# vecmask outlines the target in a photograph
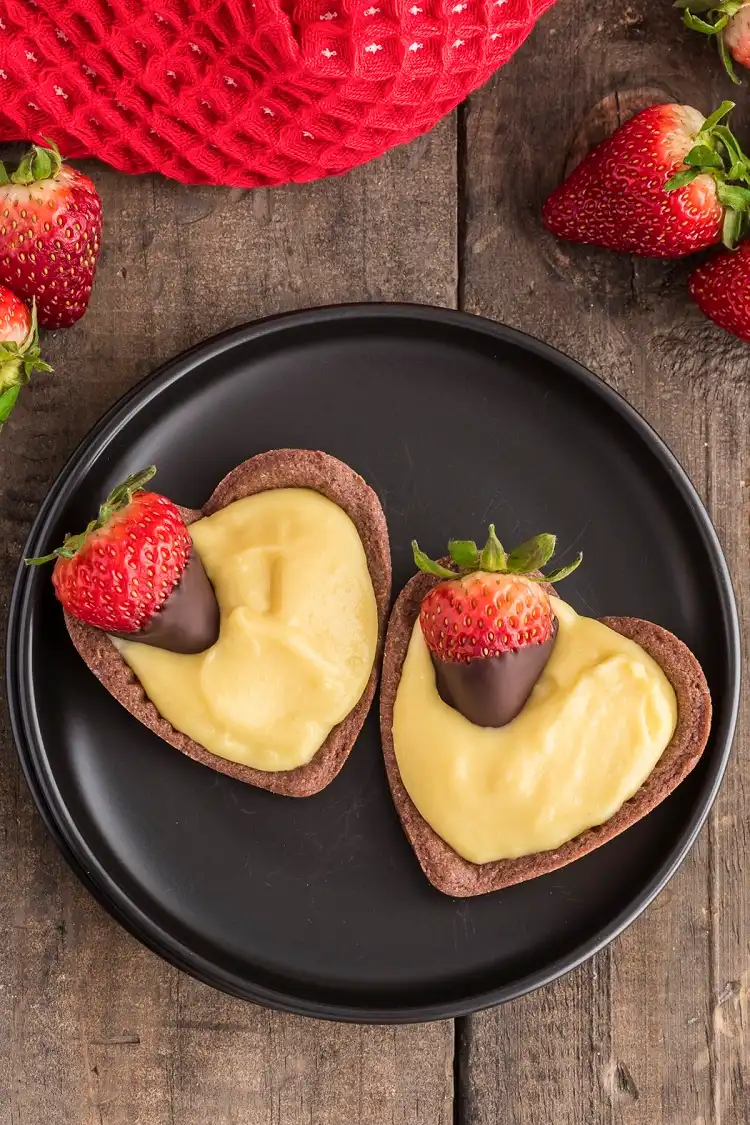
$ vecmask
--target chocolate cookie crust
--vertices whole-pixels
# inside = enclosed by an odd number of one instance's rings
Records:
[[[68,632],[81,657],[107,690],[135,717],[177,750],[213,769],[244,782],[286,796],[303,797],[313,795],[330,783],[344,764],[366,718],[376,688],[391,589],[391,558],[386,520],[378,496],[354,470],[336,458],[319,451],[284,449],[260,454],[240,464],[221,481],[201,510],[180,509],[188,524],[223,509],[236,500],[278,488],[307,488],[321,493],[345,511],[357,529],[364,548],[378,612],[378,648],[369,681],[355,708],[335,727],[309,763],[288,771],[274,772],[263,771],[222,759],[174,728],[158,711],[106,633],[65,614]]]
[[[601,619],[605,625],[636,642],[658,663],[673,686],[677,698],[678,716],[675,733],[655,768],[637,792],[604,824],[593,827],[555,850],[477,865],[463,858],[435,832],[417,810],[403,784],[395,756],[392,730],[395,698],[415,621],[423,598],[440,579],[420,572],[407,583],[394,605],[387,631],[380,691],[381,739],[391,792],[406,835],[428,880],[441,892],[456,897],[468,897],[495,891],[555,870],[594,850],[648,814],[678,786],[696,765],[707,743],[711,719],[711,698],[701,666],[686,645],[662,627],[637,618],[607,617]]]

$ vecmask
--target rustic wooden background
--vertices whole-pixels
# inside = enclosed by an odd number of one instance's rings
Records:
[[[107,224],[99,276],[90,312],[79,326],[44,342],[56,376],[33,383],[0,440],[1,594],[5,619],[12,577],[30,522],[59,468],[104,409],[159,362],[210,334],[268,312],[337,301],[404,300],[458,306],[530,331],[578,358],[624,393],[658,429],[684,464],[708,505],[727,553],[746,622],[750,595],[749,496],[750,350],[705,322],[684,296],[688,266],[642,262],[558,244],[539,227],[539,205],[577,153],[631,109],[658,99],[686,101],[707,112],[732,92],[708,44],[682,30],[668,0],[560,0],[512,63],[431,135],[343,179],[274,191],[187,189],[156,178],[127,179],[96,165],[89,169],[103,196]],[[445,1125],[742,1125],[750,1119],[750,882],[747,875],[750,744],[747,691],[733,761],[709,823],[679,874],[640,921],[608,949],[552,987],[497,1010],[464,1020],[395,1029],[339,1026],[280,1015],[222,996],[170,968],[116,926],[79,886],[43,830],[18,771],[4,711],[0,789],[0,1123],[11,1125]],[[750,114],[740,112],[735,122],[750,142]]]

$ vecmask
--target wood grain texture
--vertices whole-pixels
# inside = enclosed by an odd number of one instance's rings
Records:
[[[0,1122],[7,1125],[350,1125],[354,1122],[445,1125],[451,1120],[453,1031],[451,1023],[401,1029],[344,1027],[278,1015],[221,995],[172,969],[126,934],[97,906],[66,868],[42,826],[19,774],[4,707],[0,737]],[[60,466],[105,408],[163,359],[213,333],[255,317],[300,306],[365,299],[408,300],[453,305],[456,299],[455,122],[448,119],[431,136],[341,180],[269,192],[185,188],[157,178],[127,179],[96,165],[88,169],[100,187],[105,209],[104,247],[91,310],[78,326],[44,341],[55,374],[28,387],[0,440],[0,599],[5,623],[11,582],[31,520]]]
[[[670,5],[641,0],[592,6],[585,0],[559,0],[522,51],[462,112],[460,293],[464,307],[541,336],[589,366],[629,398],[670,444],[707,502],[729,560],[746,623],[750,582],[747,543],[750,508],[750,380],[747,348],[708,323],[687,299],[684,284],[692,263],[646,262],[557,242],[539,227],[541,201],[588,148],[631,112],[658,100],[686,101],[707,113],[732,92],[702,38],[684,32]],[[744,1125],[750,1112],[750,1045],[748,1039],[750,964],[750,888],[743,862],[748,848],[749,705],[746,687],[739,731],[727,780],[706,829],[679,874],[636,925],[597,958],[552,988],[465,1023],[459,1033],[461,1120],[467,1125],[527,1125],[552,1119],[560,1125]],[[747,140],[750,114],[734,119]]]

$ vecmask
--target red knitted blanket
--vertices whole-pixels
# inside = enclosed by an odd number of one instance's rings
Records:
[[[181,181],[250,187],[302,181],[342,173],[426,131],[509,59],[553,0],[0,0],[0,140],[54,139],[67,156],[95,155],[122,171],[134,173],[157,171]]]

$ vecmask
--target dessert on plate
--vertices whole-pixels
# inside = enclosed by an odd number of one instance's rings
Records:
[[[413,543],[417,572],[397,598],[388,626],[381,684],[381,735],[388,778],[402,826],[430,883],[448,895],[465,897],[493,891],[557,869],[602,845],[654,809],[691,772],[706,745],[711,721],[710,693],[699,662],[681,641],[656,624],[636,618],[608,617],[597,620],[581,616],[554,593],[554,585],[576,569],[582,558],[546,577],[541,571],[554,554],[555,536],[541,534],[507,554],[491,526],[487,544],[480,551],[474,542],[451,541],[447,558],[434,563]]]
[[[186,509],[147,489],[155,468],[135,474],[112,492],[82,535],[69,536],[62,547],[32,563],[55,561],[53,581],[73,644],[96,677],[127,710],[167,742],[194,759],[242,781],[287,796],[308,796],[321,790],[337,775],[355,742],[374,695],[390,595],[391,567],[387,525],[378,497],[350,467],[326,453],[304,450],[275,450],[254,457],[233,469],[218,485],[201,510]]]

